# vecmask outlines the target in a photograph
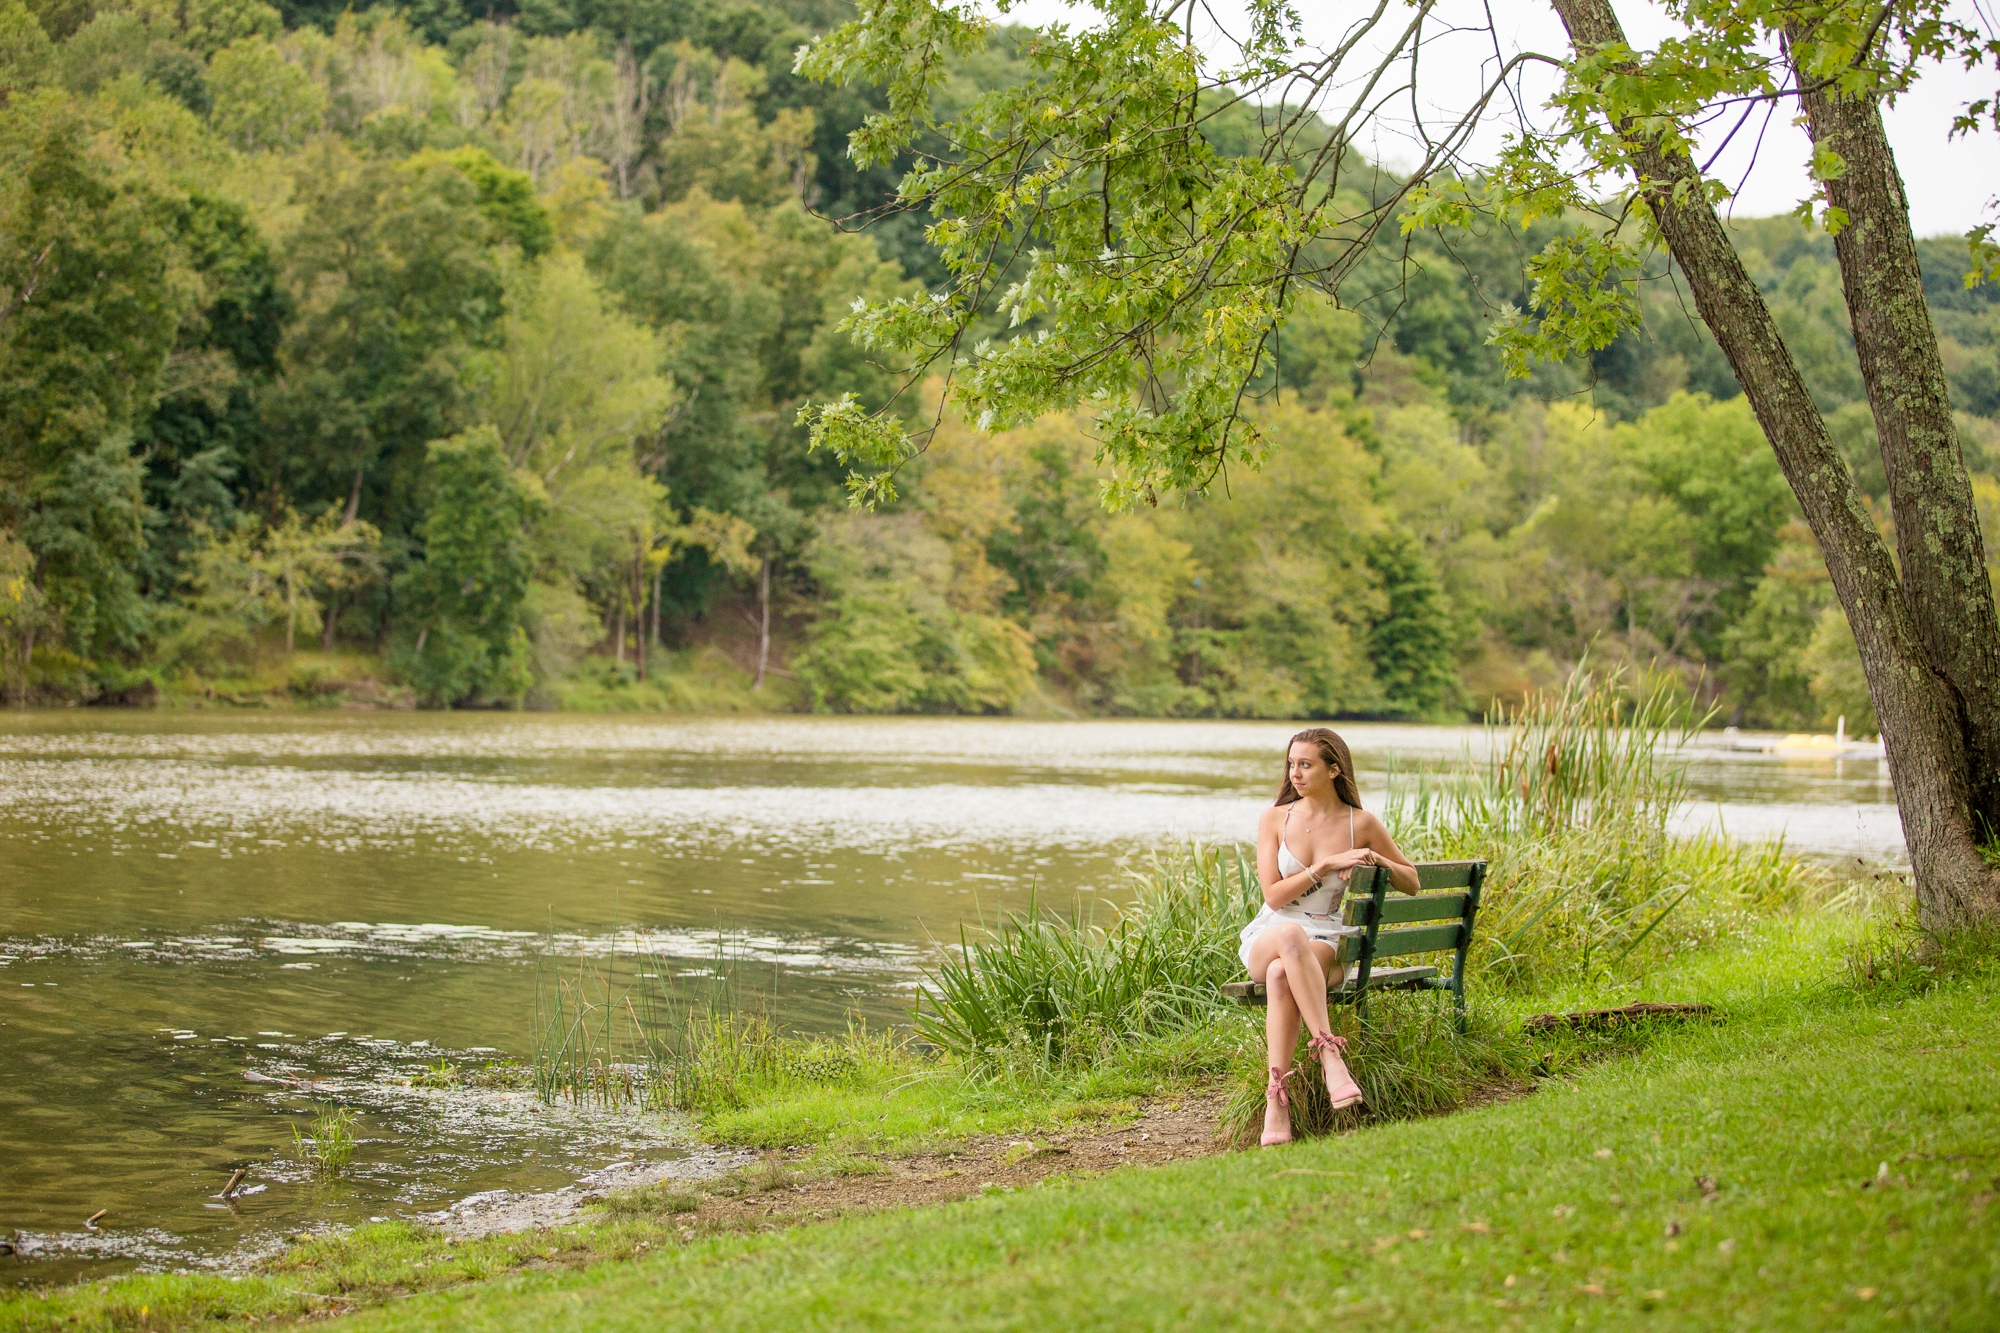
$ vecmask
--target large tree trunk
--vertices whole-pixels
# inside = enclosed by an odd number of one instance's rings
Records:
[[[1954,929],[1972,920],[2000,918],[2000,877],[1983,865],[1975,840],[1964,732],[1952,692],[1932,669],[1893,562],[1770,314],[1704,191],[1697,169],[1684,153],[1669,152],[1653,137],[1630,133],[1627,143],[1640,176],[1639,189],[1694,294],[1699,312],[1729,360],[1822,549],[1833,585],[1854,633],[1883,734],[1915,878],[1920,917],[1928,929]],[[1625,41],[1621,25],[1607,0],[1553,0],[1579,53]]]
[[[1925,297],[1905,193],[1876,100],[1845,96],[1798,71],[1813,142],[1834,149],[1847,164],[1843,175],[1827,183],[1828,200],[1850,219],[1834,238],[1860,364],[1878,431],[1896,533],[1901,578],[1928,660],[1947,685],[1965,736],[1972,808],[1988,832],[2000,832],[2000,634],[1976,505],[1949,404],[1948,387]]]

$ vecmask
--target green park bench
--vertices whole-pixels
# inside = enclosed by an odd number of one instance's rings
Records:
[[[1348,974],[1339,987],[1329,987],[1329,1003],[1352,1003],[1365,1019],[1368,993],[1379,990],[1438,990],[1451,992],[1461,1032],[1465,1025],[1464,974],[1487,863],[1475,861],[1417,863],[1420,893],[1409,896],[1393,889],[1385,867],[1358,867],[1345,897],[1341,915],[1347,925],[1365,927],[1365,934],[1342,938],[1338,955]],[[1455,954],[1450,978],[1441,978],[1439,966],[1423,965],[1377,968],[1380,959],[1435,953],[1450,950]],[[1223,994],[1241,1005],[1261,1007],[1267,1003],[1266,983],[1247,980],[1222,985]]]

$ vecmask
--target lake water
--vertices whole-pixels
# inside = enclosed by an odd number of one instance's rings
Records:
[[[1289,726],[1278,724],[899,719],[644,720],[483,714],[65,714],[0,714],[0,1237],[13,1236],[0,1281],[51,1281],[92,1269],[217,1264],[304,1228],[433,1211],[476,1191],[551,1189],[614,1161],[697,1152],[685,1129],[652,1117],[539,1108],[521,1091],[428,1091],[405,1081],[439,1057],[470,1067],[528,1050],[537,952],[603,949],[617,927],[697,976],[726,954],[801,1028],[833,1028],[855,1010],[878,1022],[905,1017],[925,959],[964,922],[1013,906],[1122,898],[1149,852],[1176,839],[1243,840],[1270,796]],[[1698,747],[1688,825],[1715,822],[1850,865],[1901,862],[1900,829],[1882,764],[1738,754]],[[1390,768],[1452,760],[1480,739],[1473,729],[1360,724],[1342,727],[1375,799]],[[338,1186],[313,1185],[293,1151],[293,1125],[331,1102],[358,1111],[356,1164]],[[251,1191],[229,1206],[210,1198],[238,1166],[251,1167]]]

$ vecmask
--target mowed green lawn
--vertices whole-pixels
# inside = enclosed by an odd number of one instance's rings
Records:
[[[1244,1153],[1001,1194],[950,1207],[821,1225],[765,1237],[705,1240],[676,1253],[562,1275],[517,1277],[412,1299],[356,1316],[359,1328],[548,1329],[1137,1329],[1318,1327],[1347,1329],[1678,1328],[1703,1329],[2000,1328],[2000,1004],[1990,974],[1910,1000],[1872,1003],[1838,989],[1770,1001],[1718,1025],[1663,1037],[1641,1056],[1597,1067],[1511,1104],[1262,1153]]]

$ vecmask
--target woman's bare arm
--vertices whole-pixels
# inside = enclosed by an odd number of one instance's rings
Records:
[[[1390,835],[1382,820],[1370,813],[1361,812],[1356,841],[1371,855],[1371,863],[1387,868],[1393,887],[1406,894],[1413,895],[1420,891],[1420,880],[1416,868]]]

